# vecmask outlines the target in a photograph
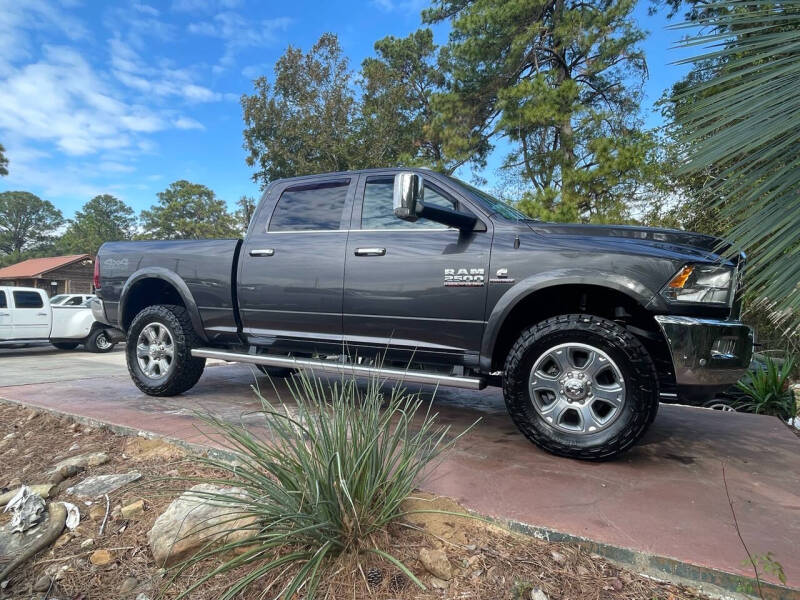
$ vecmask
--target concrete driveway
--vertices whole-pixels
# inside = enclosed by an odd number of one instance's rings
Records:
[[[433,403],[441,418],[457,432],[481,419],[424,484],[425,490],[454,497],[468,508],[535,535],[583,543],[593,550],[658,576],[682,577],[734,590],[752,573],[739,533],[753,555],[771,554],[783,567],[790,586],[800,588],[800,438],[776,418],[664,405],[649,433],[635,448],[615,462],[589,463],[552,457],[536,448],[520,434],[506,415],[500,390],[474,392],[440,388]],[[44,348],[0,350],[0,398],[195,443],[208,443],[196,417],[196,411],[210,411],[229,420],[240,420],[242,413],[260,407],[250,386],[258,383],[266,398],[289,397],[283,382],[276,381],[276,387],[245,364],[211,364],[195,389],[179,397],[163,399],[142,395],[129,380],[122,351],[101,355]],[[767,597],[796,597],[796,592],[774,588]],[[776,582],[775,577],[762,573],[767,580]]]

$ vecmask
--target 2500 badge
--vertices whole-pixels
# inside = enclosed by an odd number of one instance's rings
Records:
[[[451,287],[470,287],[483,286],[485,282],[485,273],[483,268],[469,268],[471,269],[461,268],[457,269],[453,268],[444,268],[444,286]]]

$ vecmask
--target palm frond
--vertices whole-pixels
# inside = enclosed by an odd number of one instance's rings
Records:
[[[748,280],[750,294],[776,301],[778,309],[791,310],[795,327],[800,326],[800,0],[754,3],[737,0],[710,1],[699,20],[679,26],[699,29],[681,43],[687,47],[705,46],[707,53],[681,62],[693,62],[712,70],[711,75],[675,98],[683,103],[675,115],[687,150],[686,172],[713,172],[704,189],[710,201],[720,207],[720,216],[734,224],[729,231],[729,239],[750,256]]]

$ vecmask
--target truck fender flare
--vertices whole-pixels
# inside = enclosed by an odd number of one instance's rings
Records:
[[[130,292],[136,284],[143,280],[150,279],[157,279],[169,283],[179,294],[190,317],[192,325],[199,337],[204,341],[208,341],[203,326],[199,310],[191,292],[184,280],[173,272],[165,268],[152,266],[143,268],[136,271],[128,278],[123,287],[120,296],[119,321],[121,325],[126,315],[126,305]]]
[[[657,294],[639,282],[619,273],[576,268],[568,268],[549,271],[533,275],[518,282],[508,289],[495,305],[487,320],[480,351],[480,370],[488,372],[491,368],[493,355],[498,337],[505,320],[518,304],[533,293],[547,288],[566,285],[588,285],[605,288],[623,293],[644,307],[653,302]]]

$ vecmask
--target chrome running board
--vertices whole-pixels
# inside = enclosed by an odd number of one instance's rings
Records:
[[[440,384],[445,386],[479,390],[487,386],[483,378],[447,375],[430,372],[416,371],[393,368],[382,368],[330,361],[261,354],[247,354],[209,348],[196,348],[191,351],[193,357],[216,359],[269,366],[311,370],[320,372],[343,373],[360,377],[369,377],[376,376],[408,383],[433,384]]]

